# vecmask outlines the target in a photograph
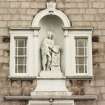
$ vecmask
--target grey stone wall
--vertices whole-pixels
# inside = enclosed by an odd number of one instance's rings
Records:
[[[105,105],[105,0],[56,0],[57,4],[57,8],[63,11],[69,18],[72,23],[73,28],[74,27],[87,27],[94,27],[93,36],[93,64],[94,78],[90,81],[84,81],[83,86],[72,85],[77,88],[73,88],[75,92],[76,91],[78,91],[74,94],[81,94],[79,93],[81,86],[84,90],[84,94],[96,94],[98,97],[97,101],[76,101],[76,105]],[[19,26],[22,27],[26,27],[31,26],[31,23],[36,13],[45,8],[46,8],[46,1],[48,0],[0,0],[0,97],[1,95],[0,101],[0,105],[25,105],[28,103],[26,102],[20,101],[22,102],[16,101],[9,101],[3,100],[3,96],[8,95],[29,95],[31,91],[35,84],[35,82],[33,81],[25,81],[21,80],[13,81],[9,79],[8,80],[9,70],[9,53],[10,49],[9,42],[9,38],[8,27],[14,26],[15,27]]]

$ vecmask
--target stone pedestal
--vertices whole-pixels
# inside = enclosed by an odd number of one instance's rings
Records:
[[[35,94],[36,96],[36,92],[45,92],[43,91],[48,92],[68,92],[68,91],[65,84],[65,80],[57,79],[58,80],[54,79],[49,80],[51,79],[42,79],[44,80],[41,79],[39,80],[37,80],[37,86],[35,90],[30,94],[33,95]],[[70,94],[71,96],[71,92],[69,92]]]
[[[46,81],[40,81],[39,79],[40,84],[39,85],[36,89],[36,90],[31,93],[31,96],[37,97],[37,99],[35,100],[30,100],[28,104],[29,105],[74,105],[74,100],[69,100],[69,97],[73,94],[71,92],[67,91],[68,90],[64,87],[61,86],[64,86],[60,83],[57,82],[62,82],[58,80],[59,81],[50,80],[52,81],[49,80],[50,83],[55,83],[53,82],[57,81],[55,82],[59,84],[57,85],[52,86],[48,87],[46,85],[45,87],[46,83],[45,84],[44,87],[39,87],[43,84],[40,83],[44,82],[49,82],[45,80]],[[59,87],[59,88],[56,87],[60,86]]]
[[[63,72],[62,74],[61,70],[57,70],[55,69],[50,71],[45,70],[47,71],[41,71],[40,74],[39,78],[57,78],[55,79],[59,78],[63,78]]]
[[[37,97],[37,100],[30,100],[28,104],[29,105],[74,105],[74,100],[68,100],[67,97],[69,97],[73,94],[72,93],[71,91],[70,93],[66,87],[65,82],[65,77],[64,79],[62,75],[62,78],[54,78],[52,75],[52,78],[43,78],[45,77],[41,78],[43,77],[38,78],[37,82],[37,86],[35,90],[31,93],[31,96]]]

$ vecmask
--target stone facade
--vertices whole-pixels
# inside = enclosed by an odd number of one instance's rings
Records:
[[[72,23],[72,27],[94,27],[92,42],[93,40],[93,68],[94,76],[92,80],[82,80],[82,83],[81,81],[73,80],[71,85],[71,81],[68,81],[68,85],[70,82],[71,86],[67,85],[69,89],[73,91],[74,94],[79,95],[88,94],[97,95],[98,99],[94,101],[89,101],[91,100],[83,101],[85,100],[79,101],[80,100],[75,101],[76,105],[105,105],[105,0],[56,0],[57,6],[57,8],[64,12],[69,18]],[[31,23],[36,13],[45,8],[46,8],[46,4],[47,0],[0,0],[0,105],[27,105],[27,101],[8,101],[3,99],[3,96],[7,96],[10,95],[15,96],[19,96],[23,95],[24,96],[28,96],[35,86],[37,81],[33,80],[12,80],[8,78],[9,72],[9,56],[10,48],[9,44],[10,44],[8,27],[31,27]]]

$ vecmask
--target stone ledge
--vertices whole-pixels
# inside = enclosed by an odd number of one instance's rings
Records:
[[[21,77],[16,76],[18,77],[14,77],[8,76],[8,79],[13,80],[33,80],[37,78],[33,76],[31,77],[32,76],[27,76],[23,77],[25,76]]]
[[[15,80],[34,80],[35,79],[40,80],[44,79],[47,80],[45,79],[56,80],[61,80],[65,79],[76,80],[74,79],[79,80],[91,80],[95,77],[91,76],[68,76],[60,78],[52,78],[48,77],[50,78],[44,77],[46,78],[33,76],[32,77],[30,76],[20,77],[16,76],[18,77],[14,77],[8,76],[8,79]]]
[[[47,100],[52,99],[59,100],[63,99],[64,100],[97,100],[97,96],[95,95],[71,95],[73,96],[65,97],[67,96],[63,97],[55,97],[57,96],[53,97],[45,97],[41,96],[43,97],[29,96],[4,96],[4,99],[7,100],[11,101],[14,100],[22,100],[20,101],[25,100]]]
[[[80,80],[91,80],[95,77],[93,76],[66,76],[67,79],[75,80],[73,79]]]

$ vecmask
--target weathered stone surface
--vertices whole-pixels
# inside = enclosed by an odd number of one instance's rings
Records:
[[[105,105],[105,101],[100,101],[99,100],[98,105]]]
[[[85,87],[85,90],[84,90],[86,94],[96,94],[96,89],[93,87]]]
[[[16,96],[21,95],[22,95],[22,94],[21,81],[11,81],[11,85],[9,91],[9,95],[15,96],[18,95]]]
[[[85,13],[85,9],[66,9],[65,12],[67,15],[74,14],[81,14]]]
[[[29,81],[23,81],[22,84],[22,95],[29,96],[32,90],[31,87],[31,82]]]
[[[16,1],[17,2],[10,2],[10,8],[20,8],[21,7],[21,3]]]
[[[96,80],[96,86],[105,86],[105,80]]]
[[[86,14],[94,14],[94,16],[97,12],[98,13],[97,9],[89,8],[87,9],[86,10]]]
[[[21,87],[21,81],[12,81],[12,87],[15,87],[13,88],[18,87],[16,88]]]
[[[76,102],[77,105],[105,105],[105,56],[105,0],[56,0],[57,4],[57,8],[63,11],[69,18],[71,22],[73,27],[81,26],[85,27],[87,26],[94,27],[93,35],[99,37],[98,41],[94,41],[92,45],[93,51],[93,66],[94,78],[91,82],[87,81],[84,82],[84,87],[83,85],[86,94],[97,94],[98,98],[98,102],[92,101],[86,101],[88,102],[80,101]],[[10,86],[9,84],[10,80],[7,80],[9,72],[9,53],[10,47],[9,43],[7,43],[3,42],[3,36],[9,36],[8,29],[8,27],[15,26],[22,26],[24,27],[31,26],[32,21],[33,17],[34,16],[41,10],[45,8],[46,8],[46,1],[48,0],[0,0],[0,96],[8,95],[29,95],[32,88],[34,89],[35,88],[37,84],[36,79],[32,84],[28,81],[14,81]],[[7,102],[0,99],[0,105],[27,105],[27,103],[23,102]],[[79,92],[80,88],[74,84],[74,91]],[[71,83],[70,86],[68,87],[71,87]]]
[[[93,2],[93,8],[104,8],[105,6],[103,2]]]
[[[84,101],[78,101],[77,100],[76,105],[97,105],[97,102],[95,101],[88,101],[87,103]]]

